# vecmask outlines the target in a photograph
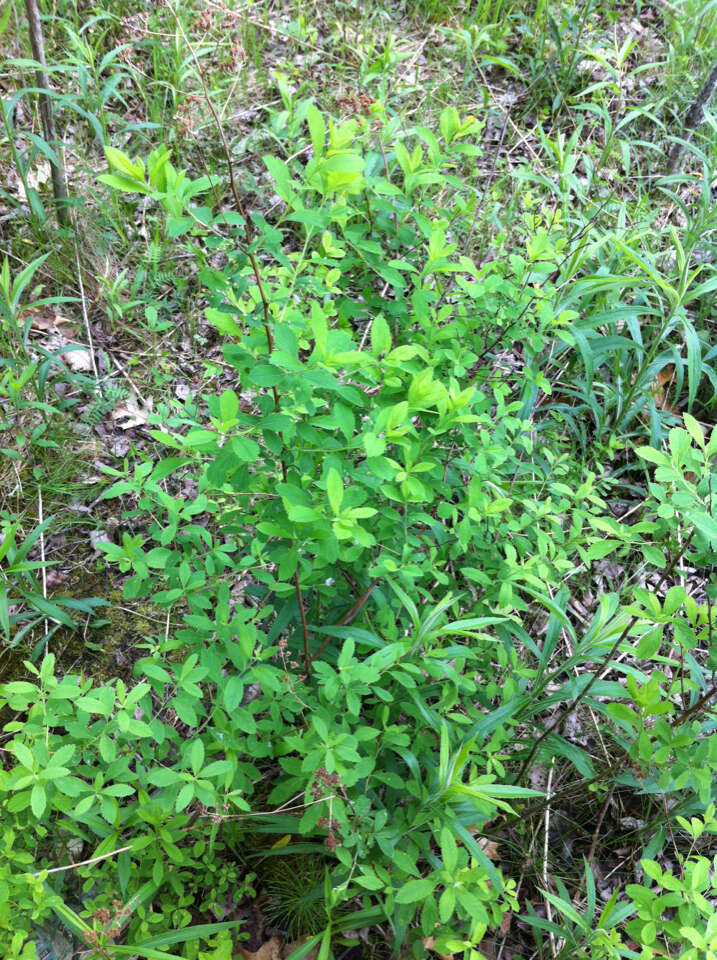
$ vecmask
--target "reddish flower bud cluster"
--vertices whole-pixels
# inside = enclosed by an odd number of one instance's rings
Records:
[[[325,848],[330,852],[334,852],[337,847],[341,845],[341,841],[336,832],[341,828],[336,821],[322,816],[318,821],[318,825],[323,828],[328,830],[328,834],[324,841]]]
[[[118,58],[126,64],[130,64],[133,62],[134,46],[140,41],[146,38],[148,33],[149,13],[139,13],[123,18],[120,23],[119,38],[122,49],[119,50]]]
[[[112,940],[120,936],[122,920],[131,914],[131,909],[123,907],[122,901],[115,899],[112,903],[114,914],[106,907],[97,908],[93,915],[94,923],[100,926],[93,929],[88,929],[83,932],[83,939],[87,945],[100,950],[102,956],[106,956],[102,948],[108,940]]]
[[[196,27],[199,32],[206,34],[218,30],[225,32],[228,24],[236,24],[239,18],[239,13],[230,9],[222,2],[218,2],[214,5],[223,15],[219,21],[215,10],[205,9],[199,14],[196,23]],[[223,65],[236,69],[247,59],[245,51],[240,39],[236,37],[230,47],[229,56]]]
[[[330,773],[323,767],[319,767],[315,773],[313,782],[311,788],[311,794],[314,800],[320,800],[327,792],[330,793],[333,789],[341,786],[340,778],[337,773]]]
[[[352,115],[363,114],[369,114],[370,108],[377,100],[365,93],[359,93],[355,95],[347,95],[337,99],[337,103],[345,107]]]
[[[186,98],[178,107],[176,113],[176,117],[178,124],[178,131],[181,135],[185,136],[194,129],[195,123],[194,109],[202,102],[202,97],[197,94],[190,94]]]
[[[310,792],[313,799],[317,801],[322,799],[326,793],[332,793],[338,790],[345,796],[345,790],[337,773],[330,773],[322,766],[315,773]],[[337,833],[340,828],[338,823],[332,818],[320,817],[318,821],[319,826],[329,831],[324,843],[325,847],[328,851],[333,853],[337,847],[341,845],[341,840]]]
[[[200,14],[197,20],[197,26],[199,30],[207,32],[213,30],[216,26],[216,14],[211,9],[204,9]]]

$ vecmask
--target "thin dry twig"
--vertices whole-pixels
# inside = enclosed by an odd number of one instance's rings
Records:
[[[41,531],[40,536],[41,577],[43,598],[47,600],[47,578],[45,562],[46,560],[45,548],[44,531]],[[44,521],[43,512],[42,487],[38,485],[38,522],[41,526]],[[47,637],[49,627],[47,619],[44,620],[45,640],[45,656],[49,651]]]
[[[75,869],[82,866],[90,865],[105,860],[123,852],[133,849],[132,844],[119,848],[99,856],[74,863],[49,869],[45,871],[40,871],[33,874],[34,877],[38,877],[43,873],[52,874],[69,870]]]
[[[88,346],[92,367],[93,374],[96,382],[99,380],[92,335],[90,327],[85,293],[83,281],[76,233],[75,232],[74,242],[75,258],[77,269],[77,275],[83,319],[87,337]]]
[[[546,806],[544,820],[544,835],[542,877],[545,887],[548,888],[549,884],[548,862],[549,856],[549,836],[551,805],[550,805],[555,758],[553,757],[551,760],[546,789]],[[549,934],[552,957],[557,957],[557,945],[554,932],[551,930]],[[546,915],[548,921],[552,923],[552,907],[549,898],[545,897]]]

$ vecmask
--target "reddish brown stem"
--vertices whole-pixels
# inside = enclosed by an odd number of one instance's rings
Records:
[[[198,58],[186,34],[179,18],[168,1],[167,6],[174,18],[193,59],[203,90],[205,100],[214,120],[221,142],[226,161],[230,184],[230,188],[236,209],[242,220],[249,261],[253,272],[261,300],[263,313],[263,324],[269,353],[273,353],[274,343],[270,327],[269,304],[266,295],[257,259],[251,248],[253,238],[250,224],[239,196],[230,152],[221,121],[212,102]],[[275,405],[279,406],[279,397],[276,387],[272,387]]]
[[[296,595],[300,614],[303,636],[304,650],[305,670],[308,678],[311,673],[311,667],[312,663],[309,645],[309,636],[301,588],[298,567],[294,576],[295,581]]]
[[[358,614],[368,599],[371,593],[380,580],[376,577],[369,585],[364,594],[360,597],[349,611],[341,619],[337,625],[340,627],[349,624]],[[332,638],[327,637],[316,652],[315,656],[318,657],[327,646]]]

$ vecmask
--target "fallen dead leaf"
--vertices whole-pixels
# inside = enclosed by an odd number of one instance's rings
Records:
[[[490,840],[481,836],[478,840],[479,845],[487,857],[492,860],[499,861],[501,858],[499,851],[500,844],[496,841]]]
[[[30,326],[32,330],[46,335],[38,340],[44,348],[50,352],[63,351],[61,357],[68,367],[74,372],[93,372],[92,356],[87,348],[75,340],[75,325],[71,319],[58,314],[51,310],[39,308],[32,308],[30,312],[32,318]]]
[[[476,837],[478,844],[489,859],[498,861],[501,860],[501,856],[499,852],[500,844],[499,842],[483,837]],[[479,828],[476,826],[467,827],[474,836]]]
[[[277,934],[263,944],[254,952],[247,951],[239,946],[239,955],[245,960],[282,960],[282,940]]]
[[[118,404],[110,415],[112,420],[123,430],[128,430],[134,427],[141,426],[147,424],[149,416],[152,412],[153,403],[152,398],[148,398],[146,405],[143,406],[134,394],[126,400]]]
[[[667,410],[676,415],[679,415],[675,406],[671,403],[669,394],[675,382],[675,369],[674,364],[669,364],[661,370],[660,370],[652,386],[651,391],[657,407],[663,410]]]
[[[29,188],[37,190],[41,186],[49,181],[51,177],[51,167],[49,161],[43,159],[39,159],[34,166],[27,173],[25,179]],[[17,196],[21,202],[27,202],[28,198],[25,190],[25,186],[20,178],[15,173],[15,177],[11,178]]]
[[[65,351],[62,355],[67,364],[73,372],[89,372],[93,370],[92,358],[90,352],[85,348],[74,349],[75,345],[70,343],[73,349]]]
[[[306,936],[296,942],[285,944],[282,949],[281,954],[282,958],[288,958],[292,952],[302,946],[311,936]],[[319,946],[318,944],[305,955],[305,960],[315,960],[318,953]]]
[[[422,942],[425,949],[430,951],[435,952],[436,940],[433,936],[422,938]],[[443,960],[452,960],[454,954],[443,954],[437,953],[437,956]]]

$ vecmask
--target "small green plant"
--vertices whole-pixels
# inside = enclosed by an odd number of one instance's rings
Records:
[[[671,870],[663,870],[657,862],[647,859],[641,860],[641,867],[647,879],[653,884],[629,884],[627,890],[638,916],[627,925],[627,930],[642,946],[642,956],[648,960],[679,947],[681,957],[687,960],[713,960],[717,955],[717,916],[714,911],[713,902],[717,888],[717,861],[708,857],[692,855],[682,859],[678,876]],[[717,834],[717,821],[714,816],[714,804],[710,804],[702,817],[693,817],[688,821],[682,817],[676,818],[679,824],[696,843],[705,833]]]
[[[103,605],[104,601],[97,599],[56,598],[48,600],[37,578],[37,572],[51,566],[51,562],[30,559],[30,554],[52,522],[53,517],[48,517],[23,539],[21,535],[21,523],[8,515],[0,515],[0,630],[8,647],[13,648],[32,638],[33,660],[37,657],[50,638],[63,626],[74,630],[78,626],[71,612],[90,615],[96,607]]]
[[[270,923],[286,931],[289,939],[295,941],[307,935],[315,935],[324,928],[326,921],[326,910],[324,902],[324,887],[325,865],[321,856],[301,855],[271,858],[263,872],[263,878],[266,900],[264,911]]]
[[[395,954],[421,960],[430,950],[474,960],[491,952],[593,960],[716,952],[710,907],[715,769],[713,600],[715,596],[714,407],[714,149],[706,137],[689,146],[682,175],[662,177],[660,138],[678,126],[671,90],[701,37],[696,59],[712,56],[715,10],[689,1],[689,24],[667,36],[681,14],[644,8],[639,24],[600,4],[518,6],[489,0],[456,9],[436,0],[405,12],[374,4],[291,10],[284,24],[266,4],[129,12],[122,0],[106,0],[89,17],[61,0],[46,21],[57,116],[74,121],[73,192],[93,181],[105,146],[107,200],[72,201],[87,235],[86,270],[51,237],[32,171],[50,152],[28,120],[27,61],[10,63],[12,93],[0,104],[8,153],[26,192],[2,221],[12,245],[0,274],[0,423],[16,504],[3,515],[0,554],[0,637],[3,641],[0,911],[0,953],[35,960],[34,933],[51,915],[93,960],[115,956],[231,960],[240,925],[220,920],[258,892],[265,917],[300,944],[293,958],[339,956],[349,933],[376,926]],[[93,679],[70,628],[91,621],[97,605],[44,590],[44,540],[54,525],[20,522],[39,480],[26,461],[40,452],[61,456],[75,406],[92,426],[92,466],[110,481],[86,519],[112,532],[97,567],[123,591],[122,612],[139,603],[160,621],[123,664]],[[69,374],[29,331],[50,286],[69,291],[97,343],[104,384]],[[134,427],[124,464],[96,449],[123,388],[111,377],[118,358],[156,401],[147,427]],[[621,814],[639,812],[639,839],[626,840],[644,872],[599,879],[604,833],[626,834]],[[574,801],[585,814],[585,861],[553,861],[548,823]],[[500,861],[488,856],[487,837],[501,841]],[[662,864],[669,836],[678,866]],[[0,13],[0,35],[14,27],[10,14]],[[174,389],[179,367],[191,388]]]

